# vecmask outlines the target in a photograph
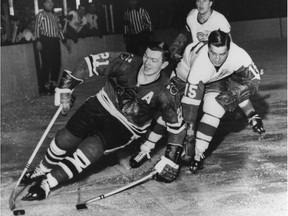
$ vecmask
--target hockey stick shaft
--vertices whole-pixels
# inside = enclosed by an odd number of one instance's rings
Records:
[[[46,129],[38,143],[35,148],[26,165],[21,175],[12,191],[12,192],[9,199],[9,206],[10,210],[14,210],[16,206],[15,207],[16,189],[19,185],[21,181],[21,180],[27,171],[36,154],[43,143],[51,128],[55,122],[60,113],[62,109],[62,105],[60,105]]]
[[[106,194],[101,195],[97,197],[90,199],[82,203],[82,204],[86,204],[91,203],[98,200],[103,199],[118,193],[130,188],[143,182],[144,182],[149,179],[153,177],[157,172],[158,171],[154,171],[152,172],[148,175],[142,178],[122,187],[112,191]],[[79,205],[81,205],[80,203]]]

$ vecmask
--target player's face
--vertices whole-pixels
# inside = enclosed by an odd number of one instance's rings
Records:
[[[217,67],[217,66],[221,66],[227,58],[229,53],[227,46],[217,47],[213,45],[212,44],[209,48],[208,52],[209,58],[212,64]]]
[[[54,4],[53,0],[46,0],[43,4],[44,8],[49,11],[53,11],[52,10],[54,6]]]
[[[143,71],[144,75],[149,76],[154,75],[158,73],[160,73],[160,71],[168,65],[168,62],[163,62],[162,52],[158,51],[154,51],[149,48],[147,48],[144,54],[143,59]]]
[[[200,14],[204,14],[211,10],[212,2],[213,1],[207,0],[197,0],[196,2],[196,6]]]

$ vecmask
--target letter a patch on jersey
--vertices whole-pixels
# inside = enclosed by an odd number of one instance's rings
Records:
[[[150,104],[152,98],[154,94],[154,92],[150,92],[143,97],[141,99],[146,101],[148,105],[149,104]]]

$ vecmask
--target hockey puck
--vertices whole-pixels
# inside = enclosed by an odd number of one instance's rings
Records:
[[[25,210],[21,209],[19,210],[14,210],[13,213],[15,215],[24,215],[25,214]]]
[[[87,209],[87,205],[84,203],[80,204],[77,204],[76,207],[77,210],[82,210]]]

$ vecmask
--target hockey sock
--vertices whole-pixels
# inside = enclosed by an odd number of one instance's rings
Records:
[[[246,100],[239,104],[239,106],[243,111],[247,117],[253,112],[255,112],[255,110],[250,100],[248,100],[250,99]]]
[[[198,129],[196,135],[196,140],[195,149],[196,151],[195,160],[199,160],[204,157],[203,154],[208,147],[210,142],[212,139],[220,122],[220,119],[214,116],[205,113],[202,118],[199,124]]]
[[[43,165],[48,168],[52,168],[52,166],[57,165],[59,161],[63,160],[65,158],[67,151],[60,149],[57,145],[55,141],[55,139],[54,137],[50,144],[49,148],[47,150],[43,161]]]

